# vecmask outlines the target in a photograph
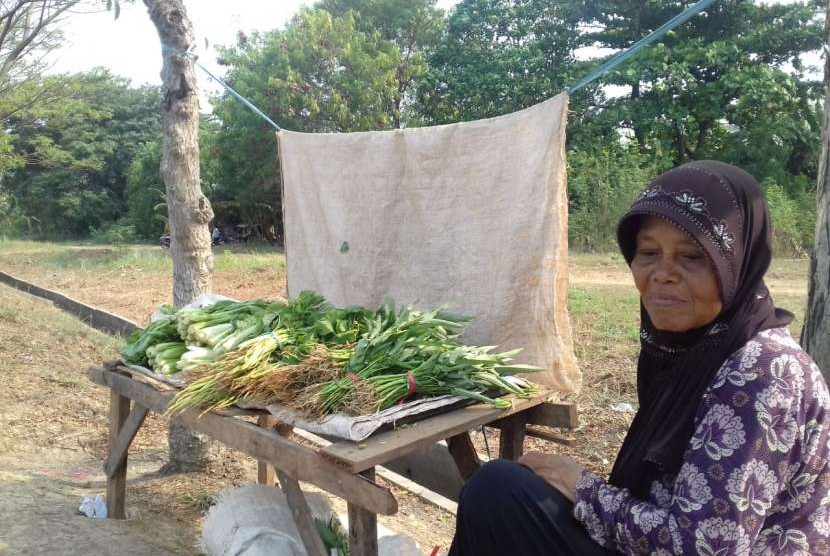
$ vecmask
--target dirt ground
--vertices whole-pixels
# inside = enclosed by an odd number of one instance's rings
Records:
[[[0,554],[128,554],[124,552],[77,551],[71,548],[80,526],[101,532],[100,547],[111,547],[109,527],[117,527],[118,534],[129,534],[131,546],[148,547],[144,554],[198,554],[196,543],[203,512],[222,489],[255,481],[256,463],[238,453],[225,452],[207,473],[162,477],[158,474],[166,449],[166,423],[152,415],[134,443],[131,456],[127,522],[114,525],[73,517],[81,496],[104,491],[100,466],[106,447],[106,401],[104,392],[90,384],[80,372],[90,364],[113,357],[118,343],[83,326],[44,303],[0,286],[0,369],[5,387],[0,393],[0,488],[28,500],[17,520],[0,501]],[[570,398],[579,406],[580,424],[576,429],[551,431],[569,440],[567,445],[528,438],[525,450],[567,453],[595,472],[608,473],[634,413],[612,409],[616,402],[634,402],[634,368],[636,354],[636,297],[630,277],[621,259],[605,256],[571,258],[571,288],[588,295],[589,311],[572,309],[573,336],[585,379],[582,394]],[[131,262],[101,263],[112,256],[112,249],[61,246],[71,264],[48,262],[28,245],[19,250],[0,250],[0,270],[142,323],[158,305],[170,302],[171,280],[169,270]],[[397,492],[401,510],[394,518],[380,518],[386,527],[412,535],[428,553],[434,545],[447,547],[454,528],[454,517],[403,492]],[[272,263],[229,265],[227,260],[215,271],[214,292],[240,299],[271,298],[284,294],[284,269]],[[774,295],[798,306],[806,294],[806,262],[793,261],[774,266],[767,277]],[[52,535],[64,548],[45,551],[21,543],[36,530],[38,500],[45,490],[56,513],[52,521],[66,526],[66,536]],[[497,432],[489,431],[486,445],[480,433],[473,434],[479,452],[498,453]],[[32,410],[48,400],[51,405],[48,414]],[[333,500],[336,512],[345,512],[343,501]],[[627,327],[617,326],[615,320],[624,320]],[[29,520],[29,526],[12,525]],[[608,305],[597,303],[607,297]]]
[[[199,554],[198,541],[202,517],[216,496],[227,488],[256,482],[256,462],[242,454],[223,449],[216,463],[207,472],[167,476],[158,474],[166,454],[166,421],[152,413],[131,447],[127,497],[128,521],[120,522],[82,517],[76,511],[84,495],[105,494],[106,485],[101,466],[106,453],[108,404],[106,392],[85,379],[84,369],[97,362],[114,358],[119,342],[87,327],[44,302],[0,284],[0,374],[3,378],[0,404],[0,555],[75,555],[118,556]],[[425,503],[405,491],[394,489],[401,509],[397,515],[379,519],[388,528],[411,535],[427,551],[437,544],[446,547],[454,529],[454,516]],[[346,514],[345,502],[332,497],[334,511]]]

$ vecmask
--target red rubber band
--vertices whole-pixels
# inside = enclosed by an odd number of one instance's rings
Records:
[[[417,389],[417,384],[414,375],[409,371],[406,373],[406,377],[408,385],[408,390],[405,396],[404,396],[399,400],[398,405],[402,405],[408,400],[416,393]]]
[[[406,374],[408,385],[408,391],[405,397],[407,400],[414,396],[417,390],[417,384],[414,375],[409,370]]]
[[[362,379],[355,374],[351,372],[349,372],[345,375],[354,383],[356,383],[360,381]]]

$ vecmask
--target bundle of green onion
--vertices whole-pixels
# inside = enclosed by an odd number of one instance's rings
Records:
[[[519,350],[492,354],[493,346],[482,347],[466,346],[460,343],[458,332],[468,319],[438,311],[421,312],[407,307],[395,313],[393,304],[389,303],[380,309],[370,330],[356,345],[352,356],[346,365],[344,376],[318,387],[311,413],[321,415],[343,411],[356,414],[380,411],[413,398],[451,394],[493,404],[497,407],[509,407],[509,401],[489,396],[490,392],[508,392],[520,397],[528,397],[537,391],[535,385],[521,379],[505,380],[504,375],[540,371],[537,367],[509,364]]]
[[[264,404],[279,403],[316,417],[334,413],[366,414],[386,409],[414,398],[451,394],[492,404],[503,409],[511,403],[490,393],[503,391],[525,399],[537,391],[536,385],[509,375],[539,371],[536,367],[509,363],[519,350],[493,354],[493,347],[464,346],[457,335],[467,319],[438,311],[420,311],[407,307],[397,311],[390,301],[375,312],[355,308],[346,310],[322,306],[316,321],[297,322],[245,343],[237,351],[226,353],[219,361],[200,366],[190,375],[194,380],[172,401],[169,411],[178,412],[194,406],[205,410],[220,409],[242,400]]]
[[[167,410],[173,414],[195,406],[205,411],[224,408],[243,400],[264,404],[279,403],[316,417],[334,413],[368,414],[416,398],[452,394],[508,408],[510,402],[497,396],[503,392],[526,398],[537,391],[536,385],[511,375],[541,370],[535,367],[510,363],[519,350],[494,354],[494,347],[465,346],[458,337],[468,318],[439,311],[422,311],[407,307],[397,310],[391,300],[375,311],[359,307],[335,308],[314,292],[304,292],[291,301],[222,301],[202,309],[182,309],[168,319],[152,323],[140,334],[134,335],[122,351],[125,361],[147,365],[164,375],[182,371],[188,385],[178,393]]]
[[[139,330],[130,335],[125,346],[121,350],[122,359],[126,362],[132,364],[146,366],[150,364],[147,354],[148,348],[155,345],[168,342],[180,342],[181,338],[178,333],[176,323],[171,314],[164,318],[162,318],[151,323],[143,330]]]

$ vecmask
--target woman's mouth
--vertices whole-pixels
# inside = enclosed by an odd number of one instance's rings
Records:
[[[685,303],[685,299],[681,297],[674,295],[662,293],[656,293],[647,295],[648,305],[654,308],[672,308]]]

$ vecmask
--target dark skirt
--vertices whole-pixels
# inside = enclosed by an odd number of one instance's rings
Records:
[[[510,460],[495,460],[484,465],[473,475],[463,489],[459,501],[456,531],[449,556],[537,556],[609,556],[617,553],[602,547],[592,540],[583,526],[572,516],[573,504],[556,489],[529,469]]]

